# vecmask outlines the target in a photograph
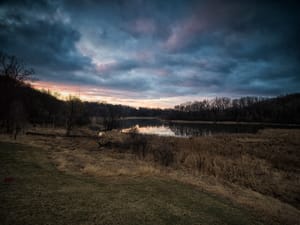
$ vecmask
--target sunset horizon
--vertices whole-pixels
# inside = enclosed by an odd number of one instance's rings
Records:
[[[169,109],[173,109],[177,105],[205,100],[212,100],[216,98],[220,98],[224,97],[232,99],[237,99],[245,97],[259,97],[266,98],[279,97],[277,96],[256,96],[252,95],[236,96],[222,96],[218,95],[204,96],[185,96],[164,98],[150,99],[144,99],[124,98],[124,92],[121,93],[116,91],[102,89],[92,86],[72,85],[68,85],[61,83],[41,81],[36,81],[32,82],[28,82],[29,85],[38,90],[48,92],[52,95],[61,100],[66,100],[70,97],[74,97],[78,98],[83,101],[108,104],[129,106],[137,109],[142,107],[146,108]],[[292,93],[286,93],[282,95],[294,94]],[[117,96],[122,95],[122,98]]]
[[[36,71],[34,75],[37,80],[32,86],[39,89],[48,89],[54,92],[60,92],[62,96],[79,94],[83,100],[94,101],[103,101],[114,104],[122,104],[136,107],[169,108],[184,102],[216,97],[270,96],[270,97],[299,92],[300,83],[299,74],[299,15],[293,3],[244,1],[180,1],[145,1],[141,0],[121,1],[89,1],[85,4],[75,1],[5,1],[0,4],[0,24],[2,28],[0,32],[0,50],[17,57]]]

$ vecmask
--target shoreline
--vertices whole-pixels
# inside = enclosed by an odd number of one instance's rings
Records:
[[[212,124],[229,125],[261,125],[274,126],[291,127],[300,128],[300,124],[292,124],[276,123],[258,122],[247,122],[225,121],[197,121],[179,120],[164,120],[166,121],[174,123],[186,123],[207,124]]]
[[[282,123],[262,122],[252,122],[238,121],[240,122],[234,121],[212,121],[194,120],[196,121],[190,120],[170,120],[157,117],[124,117],[119,119],[120,120],[157,120],[165,122],[173,123],[192,124],[214,124],[219,125],[217,124],[224,125],[255,125],[274,126],[283,127],[300,128],[300,124],[292,124]]]

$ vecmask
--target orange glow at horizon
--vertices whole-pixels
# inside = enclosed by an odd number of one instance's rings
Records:
[[[33,88],[40,90],[44,90],[49,91],[58,98],[64,100],[70,95],[79,97],[82,101],[101,102],[106,102],[112,104],[120,104],[134,107],[161,108],[173,108],[177,104],[182,103],[183,99],[176,97],[171,97],[152,99],[141,99],[131,97],[137,95],[138,97],[138,93],[134,93],[127,91],[119,91],[103,88],[92,86],[84,85],[74,85],[45,81],[36,81],[30,83]]]

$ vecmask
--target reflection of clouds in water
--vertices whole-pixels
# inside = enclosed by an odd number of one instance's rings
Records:
[[[217,124],[211,123],[213,124],[201,123],[170,123],[164,122],[160,120],[138,120],[134,119],[133,121],[129,120],[123,121],[122,127],[124,128],[120,131],[126,133],[132,131],[133,129],[142,134],[151,134],[163,136],[189,137],[196,136],[210,136],[218,134],[246,133],[255,133],[263,127],[256,125],[250,125],[228,124]]]
[[[176,136],[184,137],[197,136],[212,136],[213,132],[212,128],[207,128],[202,126],[192,127],[194,126],[175,124],[171,124],[173,125],[169,125],[170,128],[175,135]],[[214,133],[218,133],[218,132],[219,129],[214,131]]]
[[[176,136],[175,134],[169,127],[165,126],[153,126],[139,127],[139,125],[136,125],[134,128],[136,128],[138,132],[138,133],[145,134],[153,134],[163,136]],[[129,129],[122,129],[122,132],[126,133],[133,129],[131,128],[127,128]]]
[[[151,126],[149,127],[138,127],[138,131],[141,133],[146,134],[155,134],[163,136],[175,136],[175,134],[169,127],[163,126],[155,127],[157,126]]]

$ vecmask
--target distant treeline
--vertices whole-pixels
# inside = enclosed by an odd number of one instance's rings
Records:
[[[272,98],[244,97],[239,99],[219,98],[212,99],[187,103],[176,106],[172,109],[162,109],[136,108],[128,106],[93,102],[84,102],[75,97],[70,97],[65,101],[58,99],[46,91],[38,91],[21,81],[16,80],[4,76],[0,76],[0,125],[10,131],[14,125],[14,120],[25,121],[32,124],[36,124],[56,126],[67,126],[71,130],[73,126],[89,124],[92,118],[103,118],[103,122],[106,129],[112,129],[117,125],[116,120],[121,117],[158,117],[171,120],[192,120],[215,121],[234,121],[257,122],[294,123],[300,123],[300,94],[294,94]]]
[[[298,93],[273,98],[251,97],[244,97],[237,99],[232,99],[225,97],[218,97],[211,100],[207,100],[191,102],[175,106],[175,111],[167,118],[177,120],[192,120],[215,121],[234,121],[257,122],[289,123],[300,123],[300,94]]]

